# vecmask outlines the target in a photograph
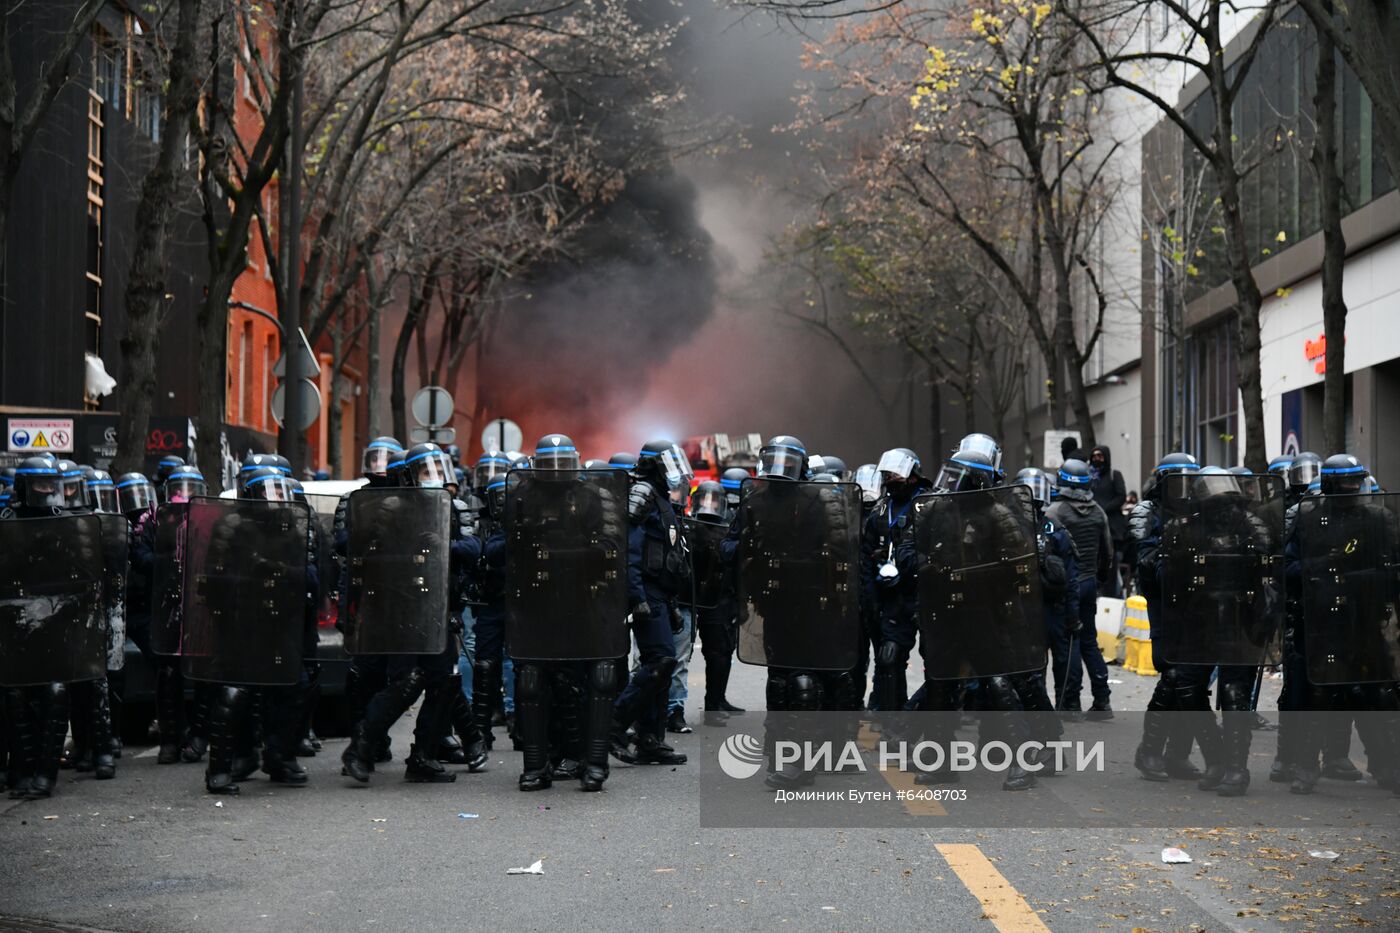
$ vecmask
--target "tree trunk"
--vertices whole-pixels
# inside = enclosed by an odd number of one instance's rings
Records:
[[[197,311],[199,386],[198,391],[196,460],[204,475],[210,496],[217,496],[223,489],[222,432],[227,394],[227,347],[230,294],[237,274],[224,268],[215,273],[211,278],[204,301]],[[240,258],[235,267],[241,269],[244,261]]]
[[[407,358],[417,321],[418,304],[411,296],[409,307],[397,339],[391,365],[391,393],[390,402],[394,435],[404,445],[408,447],[407,408],[405,385],[405,373]]]
[[[933,364],[930,362],[926,364],[929,396],[929,418],[930,440],[931,447],[934,457],[940,457],[944,449],[941,404],[941,387],[938,375]]]
[[[382,435],[379,407],[380,333],[380,309],[376,295],[372,295],[367,312],[371,316],[368,324],[367,375],[368,438],[371,439]]]
[[[343,478],[342,435],[344,429],[342,409],[339,400],[342,394],[346,392],[348,382],[343,370],[343,361],[345,350],[345,337],[342,327],[336,325],[332,330],[332,374],[330,396],[328,405],[327,448],[323,455],[332,478]]]
[[[125,298],[127,329],[120,341],[123,363],[122,405],[117,428],[118,448],[112,473],[143,470],[146,439],[157,381],[156,360],[167,285],[166,264],[169,235],[181,182],[180,164],[186,135],[180,130],[189,124],[198,106],[198,86],[194,59],[201,0],[181,0],[175,45],[169,63],[169,93],[161,140],[155,163],[144,182],[135,217],[135,239]]]
[[[1345,451],[1345,328],[1348,311],[1343,292],[1346,243],[1342,227],[1342,182],[1338,164],[1336,105],[1337,91],[1335,45],[1324,30],[1316,30],[1318,40],[1315,96],[1316,134],[1310,157],[1319,182],[1321,223],[1324,240],[1322,274],[1324,329],[1326,345],[1323,418],[1326,449],[1330,452]]]

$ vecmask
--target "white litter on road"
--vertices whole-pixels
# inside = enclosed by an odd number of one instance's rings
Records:
[[[1161,859],[1164,864],[1185,864],[1193,861],[1190,855],[1180,848],[1172,847],[1167,847],[1162,850]]]
[[[542,859],[536,861],[528,867],[521,867],[509,868],[506,873],[509,875],[523,875],[527,874],[536,875],[543,875]]]

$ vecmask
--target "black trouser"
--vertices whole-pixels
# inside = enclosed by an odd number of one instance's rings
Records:
[[[697,631],[705,664],[705,687],[704,710],[720,710],[726,699],[726,693],[737,641],[737,618],[735,605],[726,598],[717,607],[697,609],[695,613]]]
[[[615,701],[621,687],[622,665],[615,659],[545,663],[534,661],[516,661],[515,699],[516,727],[522,749],[524,776],[539,777],[549,772],[552,746],[556,747],[558,756],[581,760],[589,771],[596,769],[605,777],[608,769],[609,737]]]

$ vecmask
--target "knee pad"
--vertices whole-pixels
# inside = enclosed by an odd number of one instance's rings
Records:
[[[524,701],[534,700],[542,698],[545,692],[546,679],[544,670],[539,666],[532,664],[516,666],[515,687],[517,699]]]
[[[663,657],[654,662],[654,669],[658,677],[665,681],[669,681],[673,675],[678,665],[677,659],[673,657]]]
[[[1242,711],[1249,710],[1252,692],[1252,686],[1236,682],[1221,682],[1220,687],[1220,705],[1222,710],[1229,711]]]
[[[478,657],[473,664],[474,676],[481,677],[488,677],[494,680],[499,674],[501,663],[498,659]]]
[[[880,644],[877,655],[877,664],[883,667],[901,667],[908,662],[909,650],[892,641],[887,640]]]
[[[781,710],[786,707],[788,694],[788,678],[780,674],[770,672],[766,684],[765,692],[767,705],[770,710]]]
[[[791,708],[798,711],[817,711],[821,709],[822,703],[822,692],[820,683],[813,675],[806,673],[792,675],[790,688]]]
[[[610,693],[617,692],[621,687],[621,674],[622,668],[616,660],[593,661],[590,666],[589,677],[590,686],[594,691],[602,693]]]
[[[982,686],[986,696],[987,708],[1002,711],[1015,711],[1020,705],[1009,679],[1004,676],[992,676],[983,679]]]

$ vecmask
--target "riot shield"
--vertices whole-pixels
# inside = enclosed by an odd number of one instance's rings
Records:
[[[450,605],[451,496],[446,489],[388,488],[363,488],[351,493],[347,516],[350,526],[346,558],[349,565],[345,612],[345,650],[349,655],[438,654],[446,648]]]
[[[720,547],[730,531],[727,524],[699,520],[687,517],[682,520],[692,565],[691,572],[693,590],[681,592],[681,601],[698,609],[712,609],[718,606],[723,596],[726,568],[721,556]]]
[[[616,658],[629,653],[627,568],[629,527],[627,515],[628,475],[618,470],[512,470],[507,477],[504,526],[506,538],[506,646],[508,655],[517,660],[559,661]]]
[[[182,665],[187,678],[218,683],[257,685],[295,685],[301,673],[301,654],[306,613],[307,538],[310,510],[304,503],[201,498],[190,500],[186,525],[185,588],[181,645]]]
[[[315,555],[316,585],[314,593],[318,625],[332,623],[337,617],[339,567],[334,550],[334,518],[339,496],[310,493],[303,493],[303,498],[311,508],[311,520],[313,524],[311,553]]]
[[[1390,682],[1400,678],[1400,620],[1396,619],[1400,585],[1400,494],[1306,496],[1299,505],[1296,528],[1308,679],[1315,684],[1338,684]]]
[[[105,676],[109,640],[103,598],[103,544],[101,523],[95,514],[0,521],[0,623],[0,686],[27,686],[59,682],[89,681]]]
[[[1153,630],[1154,649],[1171,664],[1254,666],[1279,663],[1281,656],[1281,628],[1284,612],[1283,563],[1284,481],[1275,475],[1177,474],[1165,476],[1160,503],[1162,530],[1160,554],[1162,600],[1159,625]]]
[[[108,634],[107,669],[113,671],[122,669],[124,665],[126,632],[126,596],[129,561],[130,524],[123,514],[104,513],[98,515],[101,525],[104,567],[103,580],[103,602]]]
[[[150,644],[154,654],[168,656],[180,654],[181,624],[186,531],[187,502],[161,504],[153,514],[155,524],[153,582],[151,602]]]
[[[860,622],[859,544],[861,520],[860,488],[853,484],[815,483],[759,479],[745,480],[741,498],[738,582],[740,625],[737,656],[748,664],[812,670],[845,670],[857,663]]]
[[[1034,510],[1028,487],[1013,485],[983,490],[922,496],[915,500],[914,535],[919,564],[918,589],[920,648],[926,676],[934,680],[1003,675],[1044,669],[1047,651]]]

